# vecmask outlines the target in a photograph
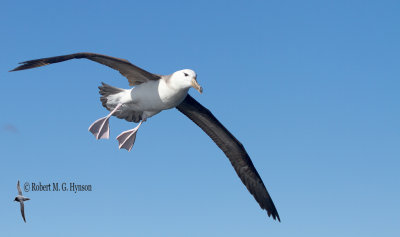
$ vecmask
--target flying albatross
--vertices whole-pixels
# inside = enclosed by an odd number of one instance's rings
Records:
[[[54,63],[57,63],[73,59],[89,59],[117,70],[128,79],[131,89],[123,89],[114,87],[104,83],[99,87],[102,105],[111,112],[106,116],[97,120],[89,127],[89,131],[94,135],[96,139],[109,138],[109,120],[112,115],[130,122],[139,123],[136,127],[121,133],[117,138],[120,148],[130,151],[133,147],[138,129],[147,119],[164,110],[176,107],[179,111],[185,115],[201,128],[227,156],[239,177],[248,190],[254,197],[262,209],[266,210],[268,215],[280,221],[280,217],[270,196],[262,180],[243,146],[213,115],[213,114],[187,93],[191,86],[201,93],[203,89],[198,83],[196,73],[192,70],[186,69],[175,72],[170,75],[160,75],[151,73],[132,64],[127,60],[94,53],[76,53],[67,55],[39,59],[22,62],[20,66],[10,71],[16,71],[39,67]]]
[[[22,191],[20,186],[20,182],[18,179],[17,186],[18,194],[15,198],[14,201],[19,202],[20,204],[20,209],[22,217],[24,221],[25,222],[26,222],[24,208],[24,201],[26,201],[30,200],[29,198],[25,197],[22,195]]]

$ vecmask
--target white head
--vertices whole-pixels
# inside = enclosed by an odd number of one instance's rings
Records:
[[[196,89],[200,93],[202,93],[203,89],[202,88],[198,83],[196,79],[197,77],[196,73],[192,70],[188,69],[184,69],[176,72],[172,74],[171,78],[170,78],[173,84],[177,87],[186,89],[192,87]]]

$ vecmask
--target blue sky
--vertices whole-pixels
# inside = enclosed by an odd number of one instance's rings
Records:
[[[63,3],[55,1],[3,1],[0,11],[0,30],[2,46],[0,60],[1,100],[0,132],[1,182],[1,236],[111,236],[311,236],[399,236],[400,210],[400,125],[400,59],[400,4],[396,1],[187,1],[70,1]],[[194,89],[189,92],[212,112],[245,146],[273,199],[283,222],[279,223],[267,217],[240,181],[225,156],[200,129],[175,109],[162,112],[141,126],[133,151],[118,150],[115,136],[135,125],[113,118],[110,122],[112,139],[96,141],[86,128],[94,121],[108,113],[99,102],[97,87],[101,81],[124,88],[128,87],[126,79],[107,67],[86,60],[77,60],[21,72],[8,73],[21,61],[82,51],[95,52],[123,58],[154,73],[169,74],[179,69],[190,68],[196,71],[204,92],[201,96]],[[17,203],[12,202],[16,192],[15,186],[18,179],[22,182],[73,182],[93,185],[93,192],[30,192],[25,195],[33,199],[26,203],[26,224],[22,222]]]

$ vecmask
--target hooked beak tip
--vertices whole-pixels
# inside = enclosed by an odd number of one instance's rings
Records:
[[[197,78],[193,78],[192,83],[192,87],[197,90],[201,95],[203,91],[203,89],[198,83],[196,79]]]

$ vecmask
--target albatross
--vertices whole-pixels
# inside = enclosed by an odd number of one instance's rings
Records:
[[[18,179],[17,185],[18,195],[15,197],[14,201],[19,202],[20,204],[20,209],[22,217],[24,221],[25,223],[26,221],[24,209],[24,202],[30,200],[30,198],[25,197],[22,195],[22,191],[20,186],[20,182]]]
[[[203,88],[197,83],[197,75],[193,70],[187,69],[180,70],[168,75],[162,75],[151,73],[131,63],[127,60],[100,54],[85,52],[26,61],[11,71],[17,71],[39,67],[74,59],[88,59],[109,67],[118,71],[127,78],[131,89],[125,89],[114,87],[104,83],[99,87],[100,99],[103,105],[110,113],[106,116],[97,120],[90,125],[89,130],[97,139],[108,139],[110,131],[109,126],[109,120],[111,116],[139,124],[135,128],[122,132],[117,138],[120,149],[131,150],[134,144],[137,132],[143,122],[164,110],[176,108],[201,128],[216,144],[225,154],[230,161],[237,174],[250,193],[251,193],[262,209],[266,210],[268,215],[274,219],[280,221],[279,214],[261,178],[242,144],[220,123],[210,111],[188,94],[188,90],[192,87],[202,94]]]

